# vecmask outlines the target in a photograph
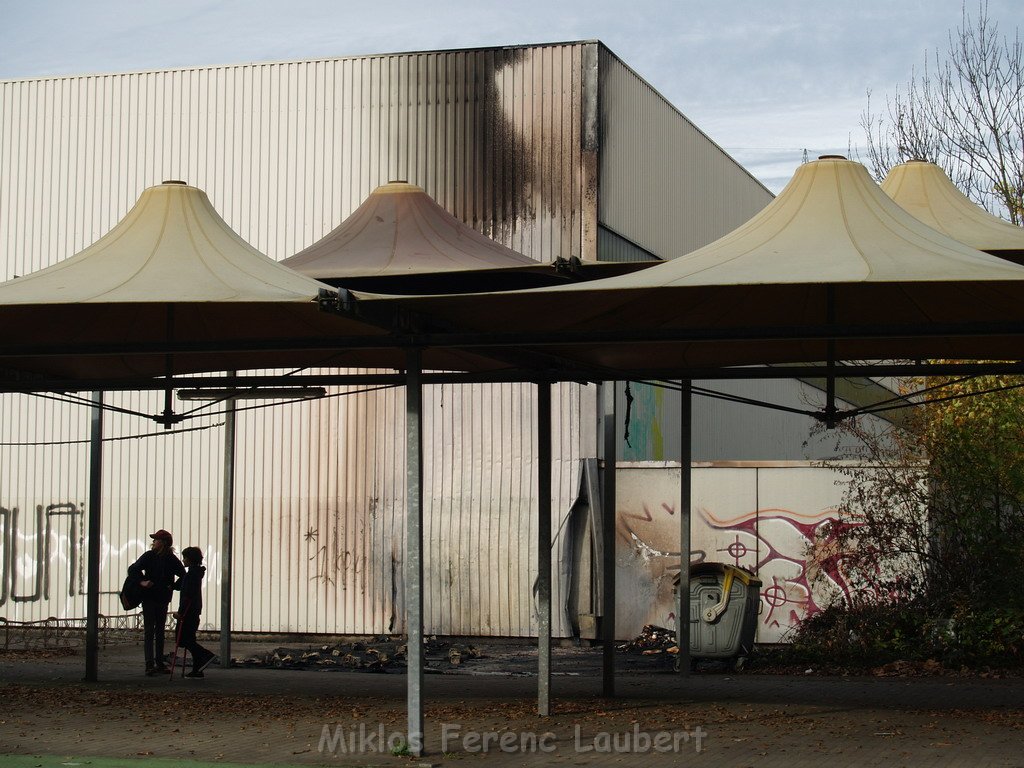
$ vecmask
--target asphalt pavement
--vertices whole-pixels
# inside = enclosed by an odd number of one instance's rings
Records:
[[[202,680],[144,676],[139,644],[112,645],[101,649],[98,682],[85,683],[83,656],[41,652],[0,654],[0,762],[13,766],[87,765],[108,768],[172,761],[176,765],[331,765],[466,766],[485,759],[489,765],[691,765],[784,767],[865,765],[908,766],[1024,766],[1024,678],[950,674],[895,676],[823,676],[815,673],[783,675],[708,669],[685,678],[656,663],[622,659],[614,699],[601,696],[600,648],[555,648],[551,716],[536,715],[536,650],[522,643],[485,645],[477,640],[482,656],[454,667],[436,659],[425,683],[426,732],[423,756],[406,755],[406,678],[401,667],[372,671],[316,666],[286,670],[254,663],[226,668],[211,666]],[[235,643],[233,655],[240,660],[270,657],[276,643]]]

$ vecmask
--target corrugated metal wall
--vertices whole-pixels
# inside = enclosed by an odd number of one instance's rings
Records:
[[[692,446],[694,461],[790,461],[821,460],[860,454],[865,446],[840,430],[823,430],[821,423],[812,417],[763,406],[732,402],[703,395],[693,395]],[[680,460],[680,394],[676,391],[632,382],[629,387],[632,400],[628,408],[624,382],[618,385],[617,410],[623,416],[618,420],[619,459],[627,461]],[[822,410],[826,395],[821,390],[795,379],[767,379],[746,381],[693,381],[694,386],[724,394],[799,410]],[[862,420],[866,428],[881,431],[886,424],[877,416],[863,415]],[[839,401],[839,408],[850,408],[863,404]],[[628,441],[625,430],[628,423]]]
[[[9,620],[32,621],[49,617],[78,618],[85,616],[84,584],[86,515],[88,505],[89,409],[24,395],[0,396],[0,500],[5,548],[3,556],[3,586],[0,591],[0,614]],[[156,424],[134,416],[108,411],[104,416],[101,601],[99,610],[108,616],[122,612],[115,597],[128,566],[150,545],[149,533],[164,526],[190,542],[216,545],[219,539],[220,501],[222,434],[216,419],[202,418],[189,423],[187,433],[167,435]],[[134,394],[106,394],[105,401],[114,407],[156,413],[163,407],[159,395]],[[217,546],[204,548],[214,556],[208,565],[219,568]]]
[[[585,253],[597,227],[593,159],[583,152],[584,58],[594,59],[594,43],[444,52],[0,82],[0,277],[7,278],[53,264],[92,243],[125,215],[143,188],[172,177],[201,186],[230,225],[255,246],[278,260],[302,249],[341,222],[377,185],[396,178],[418,184],[455,215],[505,244],[540,260]],[[254,631],[376,632],[400,629],[404,490],[404,394],[400,390],[333,397],[326,401],[244,412],[239,418],[234,630]],[[532,386],[431,387],[427,392],[427,632],[531,635],[535,483]],[[206,625],[217,626],[223,434],[220,416],[183,424],[201,431],[106,443],[102,611],[116,612],[114,595],[127,565],[149,542],[147,534],[159,526],[173,530],[179,545],[203,545],[208,557]],[[1,396],[0,505],[7,529],[19,509],[18,529],[3,554],[18,600],[1,601],[0,614],[14,621],[85,614],[82,600],[31,599],[39,566],[71,567],[70,516],[57,514],[41,564],[33,548],[48,537],[25,513],[39,505],[82,504],[86,497],[88,449],[81,444],[29,448],[24,442],[87,440],[88,411],[19,396]],[[578,464],[593,425],[580,419],[594,395],[566,384],[556,394],[555,531],[576,490]],[[110,416],[104,433],[108,439],[162,431],[139,417]],[[108,401],[156,414],[163,408],[158,395],[108,395]],[[71,577],[53,570],[50,581],[63,584]],[[555,633],[564,633],[557,610]]]
[[[647,262],[660,260],[647,251],[602,225],[598,229],[598,260],[617,262]]]
[[[605,47],[600,47],[602,131],[600,161],[599,222],[663,260],[680,256],[719,238],[747,220],[772,200],[772,194]]]
[[[596,191],[585,186],[581,155],[582,68],[585,44],[560,45],[409,54],[1,82],[0,164],[5,176],[0,192],[4,277],[29,272],[82,249],[102,235],[126,212],[143,188],[172,177],[203,187],[228,223],[257,248],[279,260],[321,238],[380,184],[399,178],[418,184],[454,215],[510,247],[541,260],[580,254],[584,217],[595,215]]]

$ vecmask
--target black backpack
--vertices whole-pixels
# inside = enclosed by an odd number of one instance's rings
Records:
[[[144,590],[137,579],[129,575],[125,580],[119,593],[118,593],[121,604],[124,610],[132,610],[136,608],[141,604]]]

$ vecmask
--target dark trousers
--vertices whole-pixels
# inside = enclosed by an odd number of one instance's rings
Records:
[[[168,602],[145,600],[142,604],[142,610],[144,626],[144,650],[146,667],[149,668],[155,665],[164,663],[164,650],[165,628],[168,606]]]
[[[214,655],[198,643],[196,636],[201,618],[197,615],[187,615],[178,622],[179,645],[186,649],[192,657],[193,663],[193,668],[197,668]]]

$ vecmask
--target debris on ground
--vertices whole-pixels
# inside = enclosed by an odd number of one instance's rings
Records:
[[[644,655],[655,655],[663,653],[675,654],[679,651],[676,642],[676,631],[649,624],[643,627],[640,633],[636,638],[618,646],[617,650],[623,652]]]
[[[371,672],[404,671],[407,666],[407,647],[403,636],[380,635],[373,637],[303,649],[280,647],[266,653],[233,660],[233,666],[284,669],[311,669],[334,668]],[[432,637],[424,639],[425,664],[432,671],[442,671],[446,668],[461,666],[467,660],[484,658],[480,650],[471,644],[450,642]]]
[[[939,675],[950,673],[939,660],[931,659],[927,660],[897,660],[871,669],[870,674],[877,677],[897,677]],[[978,676],[987,677],[983,669]]]

